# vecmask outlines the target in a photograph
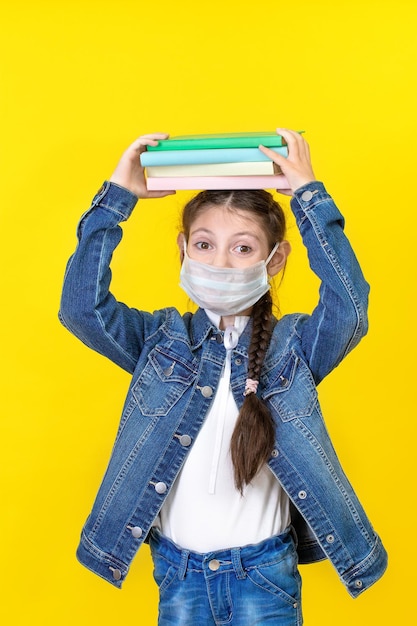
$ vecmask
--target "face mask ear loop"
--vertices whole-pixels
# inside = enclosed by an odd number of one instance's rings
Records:
[[[266,267],[267,266],[271,260],[278,249],[280,244],[280,242],[277,242],[273,248],[271,252],[267,258],[265,262]]]
[[[277,242],[273,248],[271,252],[265,262],[265,266],[266,270],[268,269],[268,265],[271,260],[278,249],[280,245],[280,242]],[[271,280],[271,278],[268,274],[268,280]]]
[[[187,248],[187,241],[184,235],[183,242],[183,253],[182,264],[184,261],[186,256],[187,257],[188,257]]]

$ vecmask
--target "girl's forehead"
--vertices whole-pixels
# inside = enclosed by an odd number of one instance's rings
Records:
[[[240,230],[245,229],[263,231],[262,223],[258,216],[250,211],[224,205],[209,205],[200,211],[191,224],[191,231],[210,226],[210,229],[235,228]]]

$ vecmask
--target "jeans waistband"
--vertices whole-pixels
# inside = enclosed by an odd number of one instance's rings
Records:
[[[245,546],[211,551],[207,553],[200,553],[181,548],[168,538],[161,534],[159,530],[155,528],[150,531],[149,542],[152,552],[165,559],[172,565],[178,568],[178,577],[183,580],[187,571],[191,570],[204,572],[209,575],[234,570],[237,578],[245,578],[247,570],[264,565],[276,563],[285,558],[290,550],[295,551],[292,526],[281,533],[255,544],[250,544]]]

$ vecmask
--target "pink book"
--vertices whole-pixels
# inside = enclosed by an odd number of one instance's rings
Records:
[[[201,176],[189,177],[147,177],[147,186],[148,190],[200,190],[213,189],[217,190],[228,189],[289,189],[290,187],[286,179],[283,175],[251,175],[247,176],[211,176],[205,177]]]

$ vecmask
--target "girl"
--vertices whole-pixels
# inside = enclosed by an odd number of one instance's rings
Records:
[[[353,598],[381,577],[386,565],[386,553],[341,467],[328,436],[319,408],[316,385],[342,360],[368,330],[366,314],[368,286],[343,231],[343,217],[312,171],[307,142],[296,132],[278,129],[288,145],[288,158],[260,147],[281,169],[288,182],[292,208],[309,255],[310,266],[321,280],[319,303],[311,315],[290,314],[278,320],[273,317],[268,278],[282,271],[290,251],[282,209],[267,191],[201,191],[184,209],[182,233],[177,237],[182,260],[180,280],[185,291],[200,307],[195,314],[180,315],[174,308],[148,313],[125,307],[109,292],[111,255],[121,238],[120,222],[128,218],[138,199],[161,197],[171,192],[148,192],[139,154],[168,135],[156,134],[141,137],[124,153],[111,179],[103,185],[78,227],[79,244],[67,267],[60,311],[61,322],[82,341],[133,374],[110,462],[82,536],[77,556],[85,566],[120,588],[135,554],[144,540],[150,544],[160,596],[159,625],[273,625],[293,626],[302,624],[298,564],[329,558]]]

